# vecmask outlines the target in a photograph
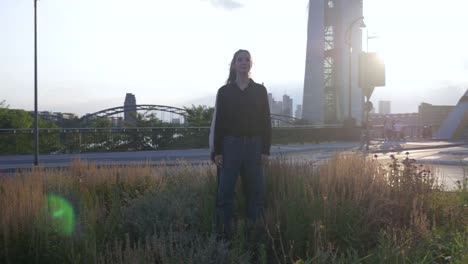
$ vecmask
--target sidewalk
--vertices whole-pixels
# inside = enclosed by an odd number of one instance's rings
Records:
[[[403,156],[408,151],[413,158],[416,158],[418,163],[423,164],[448,165],[453,166],[468,166],[468,142],[462,141],[444,141],[423,140],[419,141],[372,141],[371,143],[369,152],[372,153],[392,154],[396,153]]]
[[[66,167],[70,165],[73,160],[78,159],[99,164],[123,164],[140,163],[163,164],[173,163],[180,160],[193,163],[204,163],[209,162],[209,149],[187,149],[185,150],[173,150],[151,151],[92,153],[63,154],[49,155],[40,155],[40,165],[46,167]],[[417,159],[418,163],[468,166],[468,142],[427,141],[371,141],[370,153],[381,153],[377,155],[388,157],[392,154],[404,157],[408,150],[411,154],[411,158]],[[352,155],[364,153],[359,148],[359,142],[355,141],[353,142],[334,142],[315,144],[305,144],[275,145],[271,147],[271,152],[272,156],[284,155],[318,161],[325,160],[338,153],[347,153]],[[0,170],[12,170],[20,168],[33,168],[33,155],[17,155],[15,156],[0,156]]]
[[[462,141],[445,141],[423,140],[405,140],[403,141],[375,140],[371,141],[369,151],[372,152],[390,152],[406,150],[429,149],[447,148],[451,147],[468,146],[468,142]]]

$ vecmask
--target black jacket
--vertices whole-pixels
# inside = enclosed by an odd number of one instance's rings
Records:
[[[216,113],[214,135],[214,150],[216,155],[223,155],[223,140],[225,136],[260,136],[262,139],[262,154],[269,155],[271,143],[271,123],[267,92],[266,88],[262,85],[257,83],[250,79],[248,86],[242,91],[235,82],[222,86],[218,91],[216,105]]]

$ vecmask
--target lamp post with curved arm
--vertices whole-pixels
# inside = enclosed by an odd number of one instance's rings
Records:
[[[39,163],[39,139],[38,118],[38,105],[37,76],[37,1],[39,0],[33,0],[34,2],[34,164],[36,167]]]
[[[380,36],[375,34],[369,35],[369,33],[367,29],[366,36],[366,52],[369,52],[369,40],[375,39],[379,39],[380,37]]]
[[[348,119],[346,123],[349,126],[354,126],[355,122],[355,121],[352,117],[351,113],[352,93],[352,31],[353,27],[357,22],[361,21],[360,29],[361,27],[361,29],[366,27],[363,20],[365,18],[362,16],[352,21],[351,23],[348,27],[345,34],[348,38],[348,45],[349,51],[348,49],[349,55],[349,62],[348,83],[348,90],[349,88],[348,95]]]

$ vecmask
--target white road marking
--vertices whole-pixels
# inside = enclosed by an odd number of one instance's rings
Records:
[[[427,156],[419,158],[420,159],[426,160],[431,159],[432,160],[441,158],[441,156]]]

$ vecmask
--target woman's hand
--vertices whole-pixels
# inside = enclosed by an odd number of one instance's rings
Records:
[[[214,160],[215,164],[219,167],[222,167],[223,161],[223,155],[215,155]]]
[[[262,164],[264,165],[268,165],[269,161],[269,156],[270,155],[262,154]]]

